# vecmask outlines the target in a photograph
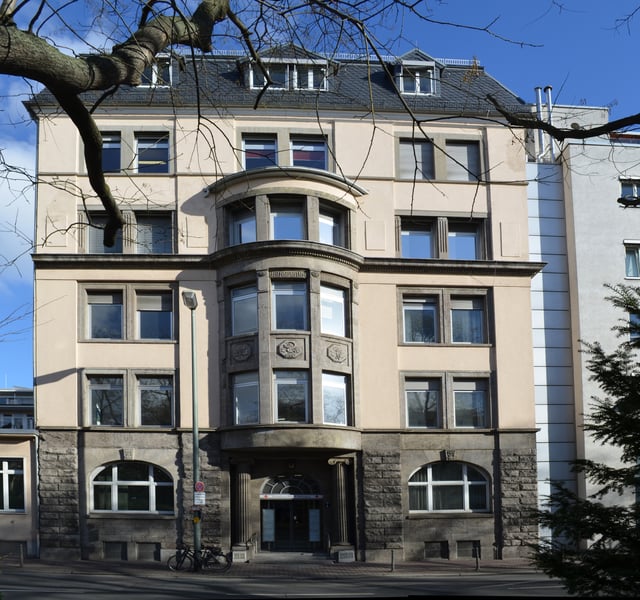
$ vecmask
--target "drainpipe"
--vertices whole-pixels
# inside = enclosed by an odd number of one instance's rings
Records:
[[[536,96],[536,116],[538,121],[542,121],[542,89],[539,85],[535,88]],[[538,145],[537,160],[543,159],[545,152],[544,133],[542,129],[538,129],[537,133],[538,137]]]
[[[545,94],[546,92],[547,110],[548,122],[551,126],[552,122],[552,101],[551,94],[552,86],[548,85],[544,88]],[[552,137],[550,134],[549,139],[549,143],[550,157],[551,161],[555,161],[554,150],[554,142]]]

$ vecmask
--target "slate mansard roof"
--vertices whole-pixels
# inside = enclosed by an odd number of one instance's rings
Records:
[[[383,64],[374,56],[337,55],[327,58],[293,46],[287,46],[282,49],[274,49],[262,54],[265,61],[277,60],[281,62],[310,61],[327,65],[328,85],[326,90],[295,90],[269,89],[260,96],[259,108],[263,109],[344,110],[364,112],[407,112],[404,103],[417,114],[437,114],[470,117],[495,117],[499,115],[487,98],[488,94],[494,96],[502,106],[514,112],[528,112],[529,105],[486,72],[476,61],[434,59],[417,49],[399,57],[383,57]],[[194,60],[190,57],[172,58],[173,83],[170,87],[155,86],[122,87],[101,102],[104,108],[118,106],[153,106],[156,111],[164,106],[175,108],[199,107],[205,112],[209,106],[216,109],[253,109],[261,91],[249,88],[247,73],[252,63],[248,55],[238,52],[220,52],[216,54],[198,57]],[[394,86],[394,75],[401,64],[431,64],[438,74],[438,93],[433,95],[415,94],[399,94]],[[45,89],[28,102],[30,109],[57,104],[51,94]],[[91,91],[83,96],[89,105],[94,102],[103,94]]]

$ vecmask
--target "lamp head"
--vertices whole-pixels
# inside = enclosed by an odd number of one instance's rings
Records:
[[[186,291],[186,290],[182,292],[182,296],[185,306],[191,310],[195,310],[198,304],[197,299],[195,292],[191,291]]]

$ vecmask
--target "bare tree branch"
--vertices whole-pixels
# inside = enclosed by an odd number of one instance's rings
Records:
[[[568,139],[587,139],[611,133],[615,131],[635,125],[640,125],[640,113],[605,123],[599,126],[587,128],[562,128],[555,126],[548,122],[537,118],[533,113],[531,115],[523,113],[513,113],[507,110],[492,96],[488,94],[487,98],[501,115],[506,119],[509,124],[514,126],[535,129],[540,129],[549,134],[558,141],[562,141]]]

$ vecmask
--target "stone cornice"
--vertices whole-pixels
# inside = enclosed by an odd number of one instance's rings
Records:
[[[534,277],[546,264],[542,262],[518,261],[462,261],[443,259],[412,260],[399,258],[375,258],[365,257],[344,248],[303,241],[265,241],[234,246],[206,255],[191,255],[185,254],[163,255],[108,254],[102,255],[90,254],[33,254],[34,264],[37,270],[70,268],[79,269],[143,269],[147,270],[178,269],[212,269],[247,260],[281,257],[299,257],[318,258],[343,264],[358,272],[369,273],[395,273],[517,276]]]

